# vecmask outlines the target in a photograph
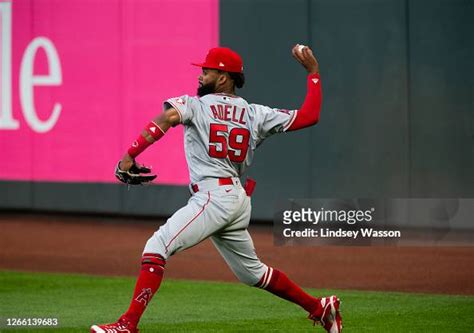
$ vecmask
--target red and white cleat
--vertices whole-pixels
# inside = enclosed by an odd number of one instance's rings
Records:
[[[136,325],[131,322],[125,317],[121,316],[123,317],[118,318],[120,319],[115,323],[103,325],[95,325],[91,326],[90,332],[93,333],[138,333],[139,331],[136,327]]]
[[[341,303],[337,296],[331,296],[329,297],[324,297],[320,299],[320,307],[312,314],[310,314],[309,319],[313,320],[315,324],[317,323],[322,325],[327,332],[332,333],[342,333],[342,318],[339,311],[340,303]]]

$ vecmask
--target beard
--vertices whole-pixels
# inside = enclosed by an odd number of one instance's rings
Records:
[[[200,97],[202,97],[208,94],[212,94],[215,93],[216,89],[215,88],[215,84],[214,82],[210,82],[212,83],[205,84],[197,88],[197,95]]]

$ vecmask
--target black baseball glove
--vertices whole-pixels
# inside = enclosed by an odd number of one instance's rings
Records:
[[[118,180],[126,184],[131,185],[142,185],[150,182],[155,179],[158,175],[149,174],[151,173],[151,169],[147,167],[138,165],[134,162],[132,166],[128,171],[124,171],[120,169],[120,161],[116,167],[115,171],[115,175]]]

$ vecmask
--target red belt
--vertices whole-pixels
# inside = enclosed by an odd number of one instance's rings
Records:
[[[228,185],[232,185],[234,184],[232,178],[230,177],[228,178],[219,178],[218,180],[218,184],[219,186]],[[199,189],[198,184],[192,184],[191,187],[192,191],[195,193],[199,191]]]

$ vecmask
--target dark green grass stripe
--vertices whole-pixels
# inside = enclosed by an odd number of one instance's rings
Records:
[[[275,297],[267,292],[239,284],[180,280],[166,280],[142,319],[140,332],[322,332],[321,328],[314,329],[305,312],[297,306]],[[27,329],[15,330],[0,328],[0,332],[87,332],[90,324],[114,321],[127,307],[134,284],[133,278],[57,274],[6,272],[0,272],[0,317],[58,317],[61,327],[53,329]],[[343,300],[342,308],[346,332],[474,332],[474,297],[383,292],[339,291],[308,289],[314,295],[338,294]]]

